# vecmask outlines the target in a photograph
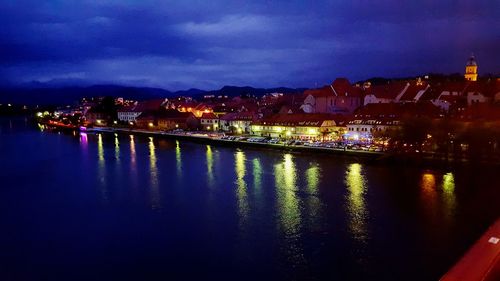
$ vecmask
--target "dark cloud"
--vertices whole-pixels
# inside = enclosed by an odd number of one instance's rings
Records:
[[[468,55],[473,51],[478,58],[481,72],[497,72],[500,60],[500,5],[498,1],[443,0],[436,4],[433,0],[415,1],[372,1],[364,0],[342,1],[205,1],[198,0],[172,1],[51,1],[21,0],[4,2],[0,8],[0,79],[19,83],[33,80],[44,81],[70,79],[81,79],[90,83],[105,82],[159,86],[174,89],[195,87],[214,88],[227,84],[262,86],[312,86],[328,83],[337,76],[346,76],[354,80],[377,76],[404,76],[432,72],[460,72]]]

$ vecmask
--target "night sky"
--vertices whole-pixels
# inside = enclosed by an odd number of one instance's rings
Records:
[[[111,83],[129,85],[161,87],[172,90],[192,88],[213,89],[226,85],[265,87],[283,86],[296,87],[314,87],[329,83],[337,77],[347,77],[352,81],[378,76],[395,77],[418,75],[430,72],[454,73],[463,71],[465,62],[472,52],[477,56],[480,74],[500,72],[500,1],[494,0],[405,0],[299,1],[245,1],[185,0],[179,1],[125,0],[77,1],[3,0],[0,9],[0,82],[18,84],[33,81],[56,83]]]

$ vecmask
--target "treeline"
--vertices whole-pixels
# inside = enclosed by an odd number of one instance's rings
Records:
[[[460,161],[464,159],[476,161],[488,160],[500,160],[500,121],[474,120],[455,120],[450,118],[434,119],[426,117],[414,117],[408,116],[403,118],[401,126],[395,129],[385,131],[375,136],[381,138],[387,138],[389,141],[389,149],[397,153],[414,153],[429,154],[437,157]]]

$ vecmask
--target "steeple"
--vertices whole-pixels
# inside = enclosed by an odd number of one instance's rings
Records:
[[[478,72],[477,71],[478,66],[477,65],[474,54],[472,54],[468,60],[466,64],[465,74],[464,76],[466,80],[473,81],[477,81]]]

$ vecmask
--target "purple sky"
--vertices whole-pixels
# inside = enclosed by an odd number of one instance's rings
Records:
[[[463,72],[465,62],[472,51],[477,56],[480,73],[500,73],[500,0],[415,0],[287,1],[248,1],[184,0],[180,1],[124,0],[76,1],[4,0],[0,6],[0,82],[23,83],[33,81],[70,81],[90,83],[111,83],[161,87],[173,90],[192,88],[213,89],[226,85],[246,85],[258,87],[288,86],[293,87],[312,87],[330,83],[337,76],[347,77],[352,81],[378,76],[393,77],[416,75],[432,72]]]

